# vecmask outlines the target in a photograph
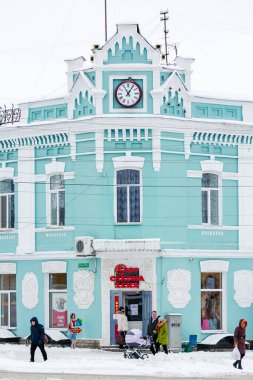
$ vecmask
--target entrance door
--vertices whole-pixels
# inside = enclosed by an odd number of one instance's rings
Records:
[[[147,329],[152,310],[152,292],[150,291],[143,291],[142,294],[142,333],[144,337],[147,333]]]
[[[110,291],[110,344],[115,345],[115,337],[117,334],[117,320],[113,320],[113,314],[117,313],[120,306],[125,307],[125,311],[128,319],[129,330],[136,328],[140,329],[145,337],[147,333],[147,328],[152,309],[152,291],[137,291],[135,292],[118,290],[120,291]]]

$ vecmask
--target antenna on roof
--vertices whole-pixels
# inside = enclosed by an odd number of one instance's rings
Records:
[[[107,0],[105,0],[105,42],[107,42]]]
[[[162,11],[161,10],[160,15],[163,15],[160,18],[161,21],[164,21],[164,27],[165,43],[165,52],[166,64],[168,64],[168,55],[169,55],[168,51],[167,36],[169,32],[167,28],[167,22],[169,18],[168,15],[168,9],[164,10],[166,11]]]

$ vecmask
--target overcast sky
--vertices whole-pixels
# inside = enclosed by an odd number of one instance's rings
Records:
[[[163,25],[160,21],[160,10],[169,9],[169,23],[168,23],[170,42],[177,43],[179,55],[195,58],[193,68],[192,89],[194,93],[208,93],[240,98],[253,98],[253,25],[252,21],[253,7],[253,0],[182,0],[178,1],[158,0],[107,0],[108,16],[108,39],[115,33],[117,23],[134,22],[139,24],[141,33],[153,44],[164,43]],[[104,44],[104,0],[0,0],[1,9],[0,26],[0,105],[32,100],[58,96],[66,90],[65,59],[72,59],[81,55],[89,60],[93,43]]]

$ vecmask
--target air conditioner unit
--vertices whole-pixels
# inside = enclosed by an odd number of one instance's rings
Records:
[[[94,255],[93,242],[94,238],[90,236],[87,236],[83,237],[76,237],[75,240],[75,251],[77,256],[89,256]]]

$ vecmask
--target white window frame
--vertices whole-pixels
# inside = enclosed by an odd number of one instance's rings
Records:
[[[10,295],[11,293],[15,293],[16,295],[16,323],[17,321],[17,282],[16,285],[16,289],[14,290],[0,290],[0,312],[1,310],[1,295],[3,294],[7,294],[8,296],[8,325],[1,325],[0,323],[0,328],[5,329],[3,328],[14,329],[17,327],[15,326],[10,326],[10,311],[11,313],[10,306]],[[14,274],[16,277],[16,273],[0,273],[0,275],[9,275]],[[17,276],[16,279],[17,281]]]
[[[126,152],[126,156],[114,157],[113,161],[115,173],[114,174],[114,223],[118,225],[135,225],[142,224],[143,212],[143,186],[142,171],[144,163],[145,158],[141,157],[133,156],[132,157],[130,152]],[[138,170],[140,177],[140,186],[139,184],[140,192],[140,222],[118,222],[117,219],[117,172],[120,170],[128,170],[126,169],[134,170]],[[129,209],[128,211],[128,219],[129,217]],[[130,185],[123,185],[126,186],[132,186]],[[129,207],[129,201],[128,203],[128,209]]]
[[[42,271],[44,274],[44,306],[45,313],[44,315],[45,325],[48,329],[49,327],[49,296],[49,274],[60,273],[66,273],[67,275],[67,263],[64,261],[44,261],[46,262],[42,262]],[[59,331],[67,331],[67,328],[56,328],[58,327],[52,329]],[[67,290],[68,288],[68,275],[67,277]],[[67,295],[68,297],[68,293],[67,291]]]
[[[51,224],[51,215],[52,217],[51,210],[51,195],[50,182],[50,178],[55,175],[63,175],[64,180],[65,182],[66,177],[66,173],[64,173],[65,169],[65,164],[64,162],[56,161],[55,159],[50,163],[45,165],[46,178],[46,214],[47,228],[64,228],[65,226],[65,219],[64,221],[64,225],[62,226],[58,225],[60,224],[54,225]],[[59,221],[59,216],[57,212],[57,221]],[[61,189],[57,189],[57,191],[59,190]],[[65,207],[65,211],[66,213],[66,209]]]
[[[202,187],[202,184],[201,187],[201,219],[202,217],[202,211],[203,213],[202,206],[202,192],[207,192],[207,223],[202,222],[202,225],[207,226],[218,226],[222,225],[222,179],[220,174],[216,172],[212,172],[208,171],[206,172],[202,172],[201,180],[201,182],[204,174],[208,174],[217,175],[218,179],[218,186],[217,188],[209,187]],[[215,224],[211,223],[211,191],[214,190],[218,192],[218,224]]]
[[[53,174],[49,176],[49,191],[50,197],[49,198],[50,205],[50,219],[49,217],[50,222],[49,226],[52,227],[64,227],[65,225],[65,181],[64,183],[64,187],[62,190],[61,188],[55,189],[51,189],[51,178],[55,176],[62,176],[64,181],[64,173],[56,173],[58,174]],[[61,225],[60,222],[60,210],[59,206],[60,200],[59,201],[60,196],[60,192],[64,192],[64,224]],[[57,222],[56,224],[52,224],[52,194],[56,194],[56,204],[57,202],[56,209],[56,214]]]
[[[205,334],[216,333],[227,333],[227,274],[229,267],[229,262],[221,260],[208,260],[200,262],[201,272],[200,274],[205,273],[221,273],[222,277],[222,289],[201,289],[200,296],[200,324],[201,322],[201,308],[202,292],[209,292],[207,291],[213,292],[218,291],[222,293],[222,300],[221,304],[222,310],[222,328],[219,330],[201,330],[201,333]],[[201,283],[201,275],[200,277],[200,285]]]
[[[0,193],[0,231],[13,230],[15,227],[15,188],[13,192],[4,193]],[[14,223],[13,227],[9,227],[10,220],[9,219],[9,207],[10,199],[8,199],[12,196],[14,196]],[[2,212],[1,207],[1,198],[6,198],[6,227],[1,227],[2,220],[1,219]],[[14,187],[14,179],[12,178],[2,178],[1,177],[0,182],[6,181],[4,180],[12,181]]]

